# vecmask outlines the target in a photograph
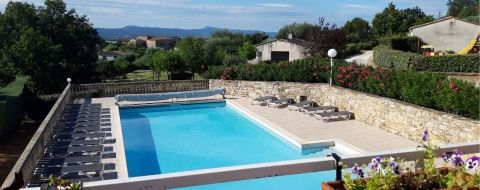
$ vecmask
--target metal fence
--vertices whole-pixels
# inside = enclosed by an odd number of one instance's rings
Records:
[[[248,165],[219,168],[167,174],[154,175],[124,179],[102,181],[89,183],[85,183],[84,190],[104,190],[127,189],[153,189],[160,190],[201,185],[251,179],[288,175],[312,172],[335,170],[337,165],[335,160],[329,156],[322,158],[317,158],[289,161],[274,162]],[[413,148],[409,149],[384,152],[380,152],[347,156],[344,156],[340,161],[347,166],[352,166],[356,163],[361,164],[368,164],[374,156],[389,157],[396,157],[407,160],[421,160],[423,157],[423,149],[419,148]],[[475,142],[441,146],[437,151],[439,158],[443,152],[457,150],[467,154],[478,153],[480,150],[480,140]]]

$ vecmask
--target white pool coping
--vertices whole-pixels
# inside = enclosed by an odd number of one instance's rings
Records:
[[[280,127],[273,123],[252,112],[240,105],[235,102],[230,100],[226,100],[226,104],[242,114],[250,118],[259,123],[261,127],[285,140],[294,145],[298,148],[304,150],[302,149],[321,148],[330,148],[334,150],[343,155],[350,155],[354,154],[367,153],[363,150],[338,139],[331,139],[316,141],[306,141],[308,142],[301,141],[292,134],[286,131],[280,131],[281,127]]]
[[[292,136],[295,136],[285,131],[280,131],[281,127],[278,126],[245,108],[234,101],[226,99],[228,100],[223,100],[190,101],[174,102],[160,102],[149,104],[136,104],[120,105],[120,107],[117,105],[112,106],[111,110],[112,120],[112,126],[116,140],[117,140],[115,147],[117,163],[117,172],[119,180],[129,178],[123,137],[121,125],[120,108],[125,108],[146,107],[162,105],[181,104],[201,103],[224,102],[229,106],[241,114],[248,117],[258,123],[264,129],[269,132],[293,145],[301,150],[313,148],[329,148],[342,155],[349,155],[365,153],[366,151],[337,139],[331,139],[307,142],[300,141]]]

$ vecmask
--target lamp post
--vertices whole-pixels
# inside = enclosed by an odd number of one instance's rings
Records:
[[[70,85],[72,79],[71,78],[67,78],[68,85]]]
[[[333,58],[337,55],[337,51],[335,49],[332,49],[328,50],[328,55],[331,59],[331,68],[330,79],[329,83],[331,87],[332,84],[333,68]]]

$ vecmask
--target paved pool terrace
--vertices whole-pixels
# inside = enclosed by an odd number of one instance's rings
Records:
[[[305,148],[323,146],[335,146],[338,151],[349,154],[374,152],[405,149],[415,147],[419,144],[418,143],[364,123],[354,120],[329,122],[325,123],[310,116],[296,111],[290,111],[285,108],[278,109],[264,106],[256,106],[250,105],[251,99],[249,98],[227,96],[227,104],[231,105],[247,115],[254,117],[256,121],[267,127],[271,131],[297,146]],[[118,178],[123,179],[128,178],[120,120],[119,108],[115,103],[115,99],[111,97],[105,98],[96,98],[92,99],[92,103],[101,103],[103,107],[110,108],[112,119],[112,136],[118,140],[115,147]],[[220,95],[207,98],[210,100],[220,100],[223,98]],[[192,101],[196,101],[200,99],[185,99],[178,102]],[[157,103],[171,103],[172,101],[161,101]],[[122,103],[123,106],[136,103]]]

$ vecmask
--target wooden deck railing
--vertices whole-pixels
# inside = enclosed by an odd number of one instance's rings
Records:
[[[0,189],[6,188],[8,186],[14,181],[15,177],[15,173],[20,171],[23,173],[25,181],[28,181],[36,166],[37,159],[41,157],[45,148],[45,144],[49,141],[52,136],[53,129],[62,111],[66,104],[70,102],[71,98],[71,86],[67,84],[67,86],[62,93],[33,136],[22,153],[14,166],[3,183]]]
[[[115,83],[106,83],[90,84],[72,85],[72,94],[75,96],[96,95],[97,96],[113,96],[117,94],[132,94],[151,93],[172,92],[181,91],[200,90],[209,89],[209,80],[197,80],[195,81],[169,81],[147,82],[137,82]]]

